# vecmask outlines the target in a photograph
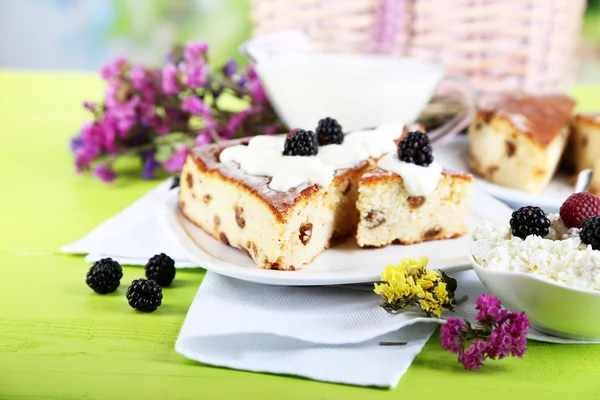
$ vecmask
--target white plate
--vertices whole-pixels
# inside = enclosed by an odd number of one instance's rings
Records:
[[[544,190],[538,194],[534,194],[515,189],[504,187],[484,180],[480,178],[475,178],[475,185],[493,196],[505,202],[515,209],[523,206],[532,205],[539,206],[547,212],[558,212],[559,208],[566,198],[574,192],[574,186],[569,180],[567,175],[557,173]],[[461,172],[469,172],[468,159],[468,139],[465,137],[460,137],[453,141],[436,150],[435,158],[443,167]]]
[[[323,252],[311,263],[296,271],[278,271],[258,269],[250,257],[240,250],[224,245],[193,224],[180,212],[177,202],[177,191],[171,191],[158,211],[158,218],[165,232],[175,241],[179,243],[191,261],[207,270],[223,275],[247,281],[271,285],[300,286],[333,285],[379,281],[381,272],[387,265],[397,263],[401,258],[425,256],[429,257],[429,267],[447,271],[457,271],[471,268],[469,257],[469,245],[472,239],[470,234],[454,239],[427,242],[410,246],[394,245],[377,249],[360,249],[352,238],[342,244]],[[511,210],[507,206],[483,192],[475,193],[472,206],[473,211],[465,221],[472,230],[482,219],[497,220],[509,217]]]

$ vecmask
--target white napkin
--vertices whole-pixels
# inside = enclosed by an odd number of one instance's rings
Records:
[[[380,297],[374,293],[372,285],[358,285],[319,287],[294,287],[266,286],[242,281],[207,272],[188,313],[175,346],[176,351],[187,358],[207,364],[250,371],[294,375],[322,381],[365,386],[395,387],[421,349],[443,319],[425,318],[418,312],[409,312],[391,315],[379,307]],[[446,312],[442,317],[455,316],[475,321],[475,299],[485,290],[473,271],[450,274],[460,282],[456,297],[468,295],[468,301],[458,306],[455,313]],[[554,343],[585,343],[552,337],[531,328],[527,338]],[[378,342],[408,342],[403,346],[381,346]]]
[[[164,234],[154,214],[157,206],[169,192],[173,179],[168,179],[146,194],[121,212],[102,223],[83,238],[61,248],[61,252],[76,254],[87,254],[85,261],[93,262],[106,257],[110,257],[124,265],[145,265],[149,258],[158,253],[163,252],[167,254],[175,260],[176,267],[196,267],[194,263],[188,261],[182,249]]]

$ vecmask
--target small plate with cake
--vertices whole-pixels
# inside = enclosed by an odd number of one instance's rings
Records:
[[[489,106],[481,108],[469,128],[467,137],[459,138],[445,146],[438,154],[439,162],[446,167],[475,174],[475,185],[515,208],[525,205],[535,204],[550,212],[556,212],[567,197],[573,193],[577,174],[586,169],[600,167],[600,117],[584,114],[574,115],[575,102],[565,95],[509,96]],[[600,195],[600,172],[593,179],[589,191]]]
[[[431,267],[446,270],[470,269],[468,248],[471,241],[470,232],[480,221],[506,218],[512,210],[483,192],[472,191],[472,175],[444,170],[434,159],[428,136],[418,131],[408,132],[404,126],[392,125],[344,134],[336,120],[326,118],[320,121],[315,131],[294,130],[287,135],[261,136],[205,146],[190,153],[181,172],[179,191],[171,193],[160,210],[159,217],[163,227],[186,251],[190,260],[209,271],[244,280],[273,285],[323,285],[356,283],[378,281],[383,268],[406,257],[428,256]]]

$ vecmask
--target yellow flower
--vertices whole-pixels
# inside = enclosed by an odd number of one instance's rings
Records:
[[[434,298],[432,293],[426,292],[424,297],[419,299],[419,303],[421,307],[424,311],[432,314],[440,318],[442,311],[442,306],[444,305]]]
[[[445,304],[450,302],[450,301],[449,295],[447,289],[447,284],[444,282],[439,282],[435,288],[434,287],[433,293],[438,299],[441,303]]]

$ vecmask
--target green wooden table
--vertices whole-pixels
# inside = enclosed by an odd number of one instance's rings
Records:
[[[84,100],[100,99],[103,83],[93,75],[0,71],[0,172],[4,183],[0,201],[0,399],[73,399],[366,399],[520,398],[600,399],[600,346],[531,343],[524,359],[489,362],[483,370],[474,373],[463,370],[451,355],[440,349],[436,333],[394,390],[388,390],[327,384],[291,377],[235,371],[203,365],[187,360],[174,352],[174,343],[193,297],[204,275],[201,269],[179,271],[176,286],[165,290],[163,306],[154,314],[137,313],[127,305],[124,294],[128,282],[144,275],[141,267],[124,267],[123,283],[117,293],[105,296],[96,295],[83,283],[89,266],[81,257],[59,254],[59,247],[83,236],[98,224],[125,207],[158,183],[138,180],[133,171],[111,186],[74,173],[67,141],[79,128],[86,115],[79,105]],[[600,109],[600,87],[585,86],[574,91],[582,110]]]

